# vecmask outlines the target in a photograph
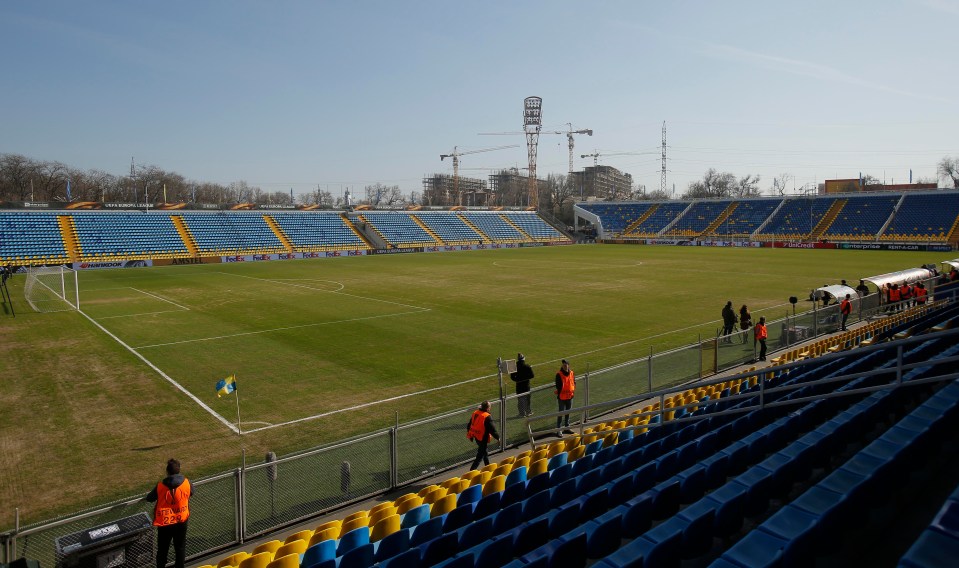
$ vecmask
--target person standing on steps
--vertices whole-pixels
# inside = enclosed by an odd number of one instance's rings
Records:
[[[560,370],[556,373],[555,380],[555,392],[557,396],[558,406],[559,411],[569,411],[572,406],[572,402],[575,392],[575,376],[567,360],[563,359]],[[557,430],[569,427],[569,414],[557,416]]]
[[[516,392],[519,396],[517,400],[519,417],[527,417],[532,415],[531,404],[530,386],[531,381],[534,377],[534,372],[531,366],[527,363],[523,354],[518,352],[516,363],[516,371],[510,374],[510,378],[516,383]]]

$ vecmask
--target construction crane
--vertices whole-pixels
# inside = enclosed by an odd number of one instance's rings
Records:
[[[572,123],[567,123],[568,129],[565,131],[541,131],[540,134],[545,134],[566,135],[568,140],[569,156],[569,174],[572,175],[574,168],[574,135],[585,134],[589,136],[593,135],[593,129],[587,129],[573,130]],[[523,135],[527,132],[519,131],[517,132],[480,133],[480,135]]]
[[[457,195],[458,205],[462,205],[462,197],[459,191],[459,179],[458,175],[459,167],[459,156],[488,152],[519,147],[519,145],[507,145],[503,146],[460,152],[458,150],[458,146],[454,146],[453,152],[449,154],[440,154],[441,161],[448,157],[452,158],[454,174],[454,193]]]
[[[598,166],[598,157],[603,156],[607,157],[614,156],[637,155],[650,155],[657,154],[657,152],[623,152],[605,153],[601,153],[598,151],[594,151],[593,153],[581,155],[581,158],[587,158],[592,157],[594,162],[594,167]]]

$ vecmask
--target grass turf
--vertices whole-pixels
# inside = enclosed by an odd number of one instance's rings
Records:
[[[0,370],[4,386],[0,393],[0,526],[10,526],[15,506],[27,522],[138,492],[145,493],[160,476],[167,457],[177,456],[193,478],[239,465],[242,449],[257,460],[268,450],[283,454],[394,424],[394,411],[402,422],[498,396],[495,360],[523,351],[536,370],[538,385],[550,380],[560,358],[567,357],[578,373],[657,352],[716,334],[720,309],[727,299],[773,318],[786,315],[789,295],[804,298],[811,288],[845,279],[854,285],[858,278],[952,258],[950,253],[693,248],[606,245],[411,255],[85,272],[80,274],[82,310],[228,421],[237,419],[234,397],[217,398],[212,387],[218,379],[236,372],[244,430],[301,420],[239,437],[79,313],[30,313],[21,295],[22,276],[10,282],[19,316],[0,320]],[[456,386],[381,403],[375,402],[447,385]]]

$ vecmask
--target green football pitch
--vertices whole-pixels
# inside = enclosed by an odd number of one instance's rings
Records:
[[[789,296],[806,297],[810,289],[846,278],[854,287],[859,278],[953,258],[951,253],[668,247],[598,245],[504,250],[80,272],[79,277],[81,312],[32,313],[22,299],[22,276],[10,281],[17,315],[0,321],[0,369],[4,386],[0,391],[0,529],[11,524],[15,506],[28,521],[143,491],[160,477],[167,457],[178,456],[193,477],[237,466],[242,450],[259,458],[265,451],[288,453],[390,425],[457,408],[499,395],[496,357],[512,358],[522,350],[543,382],[549,380],[562,357],[569,359],[578,374],[715,336],[726,299],[774,319],[787,315]],[[243,435],[236,435],[237,398],[215,396],[214,383],[235,374]]]

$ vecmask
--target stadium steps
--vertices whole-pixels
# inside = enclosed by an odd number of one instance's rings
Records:
[[[730,217],[739,205],[739,201],[733,201],[699,236],[704,236],[712,234]]]
[[[523,236],[525,240],[530,241],[537,241],[531,235],[522,229],[522,228],[506,215],[500,214],[499,217],[509,224]]]
[[[341,213],[340,217],[345,225],[360,239],[364,242],[367,247],[371,249],[376,248],[369,238],[366,237],[355,225],[352,220],[348,217],[346,213]]]
[[[372,223],[361,213],[357,218],[365,224],[366,229],[382,242],[383,246],[373,246],[373,248],[394,248],[394,246],[379,230],[376,226]],[[370,237],[357,230],[357,234],[365,241],[369,242],[373,242]]]
[[[482,239],[484,244],[492,243],[492,239],[467,218],[463,215],[458,213],[456,215],[468,226],[478,234]]]
[[[765,229],[776,216],[786,203],[787,199],[782,199],[775,209],[765,219],[750,236],[750,240],[770,240],[769,235],[763,236]]]
[[[954,245],[959,244],[959,216],[957,216],[948,234],[947,233],[946,241]]]
[[[889,216],[886,221],[874,237],[877,240],[881,239],[886,231],[892,223],[896,217],[902,207],[907,195],[904,193],[894,207],[892,212]]]
[[[831,226],[848,201],[847,199],[836,199],[833,203],[828,211],[810,233],[808,237],[811,240],[818,240],[823,233]]]
[[[633,232],[637,228],[659,209],[659,204],[656,204],[651,207],[637,219],[628,225],[625,229],[622,234],[627,235]]]
[[[684,217],[694,206],[696,202],[691,202],[668,223],[661,230],[657,232],[657,237],[660,237],[670,232]]]
[[[263,219],[284,246],[288,252],[294,252],[294,245],[272,217],[268,215],[262,215]]]
[[[178,215],[172,215],[171,219],[178,233],[183,241],[185,246],[192,256],[199,256],[199,251],[194,238],[187,227],[182,217]]]
[[[58,222],[61,235],[68,257],[71,262],[78,260],[82,253],[77,234],[76,229],[72,215],[58,215]]]
[[[419,226],[432,238],[436,241],[437,244],[445,244],[445,242],[440,238],[436,232],[432,229],[421,219],[416,215],[409,215],[410,218]]]

